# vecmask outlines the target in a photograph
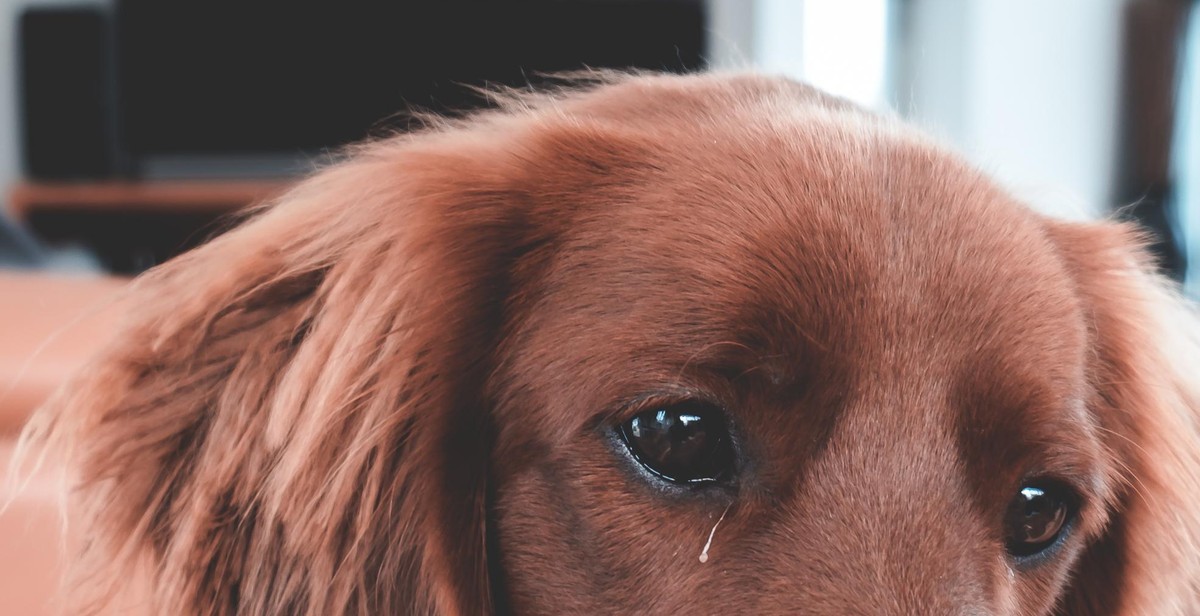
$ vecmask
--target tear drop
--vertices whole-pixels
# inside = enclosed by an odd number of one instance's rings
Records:
[[[733,503],[731,502],[725,509],[720,517],[712,528],[705,544],[699,557],[699,562],[704,563],[708,562],[709,558],[708,552],[712,544],[716,529],[725,518]]]

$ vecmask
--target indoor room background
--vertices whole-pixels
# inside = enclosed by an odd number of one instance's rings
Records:
[[[1198,226],[1195,181],[1196,122],[1196,35],[1187,36],[1190,0],[1160,0],[729,0],[641,2],[566,0],[557,4],[585,6],[615,15],[603,44],[620,51],[632,21],[659,27],[661,42],[678,46],[678,37],[699,48],[700,62],[681,57],[674,69],[754,69],[796,77],[869,106],[898,113],[947,140],[1025,199],[1047,212],[1070,217],[1096,217],[1124,206],[1166,236],[1164,262],[1182,277],[1189,248],[1184,240]],[[11,202],[13,186],[30,179],[21,70],[21,17],[31,9],[96,7],[111,11],[114,3],[43,0],[1,0],[0,9],[0,153],[0,184]],[[81,269],[96,266],[85,246],[98,240],[73,241],[61,220],[55,220],[49,237],[24,238],[70,250],[44,250],[40,262]],[[254,158],[231,156],[216,176],[269,176]],[[581,65],[569,49],[548,49],[538,60],[553,68]],[[425,107],[429,102],[396,89],[381,96],[377,112],[399,101]],[[408,57],[387,58],[397,78],[431,59]],[[670,9],[655,22],[620,15],[654,5]],[[255,103],[232,88],[213,94],[230,105]],[[237,21],[237,3],[215,3],[210,14]],[[513,75],[510,67],[475,67],[462,75]],[[422,77],[449,93],[454,76],[426,73]],[[189,176],[186,164],[158,169],[158,179]],[[162,256],[154,254],[135,258],[122,269],[141,270]],[[445,3],[395,2],[397,14]],[[65,53],[78,53],[87,41],[51,43]],[[451,96],[446,108],[470,106],[464,89]],[[321,161],[310,154],[290,172],[302,173]],[[352,129],[326,135],[331,143],[356,134]],[[657,58],[652,52],[635,59],[654,68]],[[160,223],[168,227],[201,223],[191,220]],[[376,92],[385,92],[388,76],[382,74]],[[499,36],[497,45],[516,44],[515,38]],[[284,32],[262,32],[264,43]],[[698,23],[675,17],[692,11]],[[620,53],[604,59],[620,66]],[[191,78],[181,73],[175,83]]]
[[[115,321],[108,302],[131,278],[228,228],[239,210],[272,196],[336,156],[339,146],[410,127],[412,109],[456,114],[487,103],[469,87],[497,84],[519,87],[554,82],[544,74],[587,67],[681,71],[749,69],[788,76],[917,124],[953,147],[1043,213],[1075,219],[1118,217],[1138,220],[1155,234],[1158,261],[1194,297],[1200,297],[1200,13],[1194,0],[583,0],[399,1],[364,9],[356,3],[123,0],[0,0],[0,504],[14,491],[3,483],[7,461],[26,417],[98,346]],[[49,482],[34,478],[9,509],[0,512],[0,614],[46,614],[55,593],[58,506]]]

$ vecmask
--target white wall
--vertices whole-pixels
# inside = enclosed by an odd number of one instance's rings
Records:
[[[893,8],[902,7],[904,29],[893,29],[888,65],[895,70],[886,80],[890,91],[883,102],[952,144],[1023,199],[1052,214],[1075,218],[1096,217],[1111,209],[1119,101],[1121,18],[1126,0],[912,0],[892,0]],[[739,19],[752,25],[742,42],[746,63],[830,88],[840,85],[832,76],[870,70],[869,62],[840,68],[850,40],[856,49],[874,46],[879,35],[872,0],[713,0],[717,40],[723,37],[721,16],[740,9]],[[831,20],[848,5],[866,17],[860,25]],[[832,33],[824,48],[801,42],[803,32]],[[714,65],[730,65],[728,58],[717,54]],[[814,70],[814,61],[836,70]]]
[[[20,136],[17,123],[16,54],[16,26],[17,6],[25,3],[18,0],[0,0],[0,190],[6,190],[17,176],[19,167],[18,157]],[[4,201],[0,197],[0,205]]]
[[[1111,209],[1118,130],[1122,0],[918,0],[913,2],[915,31],[926,31],[913,41],[915,50],[910,118],[945,135],[985,169],[997,176],[1018,194],[1046,211],[1069,217],[1097,216]],[[945,41],[939,39],[939,32],[952,35]]]

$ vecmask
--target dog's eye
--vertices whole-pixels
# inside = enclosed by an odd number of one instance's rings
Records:
[[[1010,504],[1006,518],[1007,534],[1007,548],[1010,554],[1017,557],[1033,556],[1054,545],[1075,514],[1076,499],[1069,488],[1054,482],[1037,482],[1023,486]]]
[[[708,404],[692,401],[642,412],[620,426],[619,433],[635,459],[650,472],[675,483],[696,483],[717,481],[729,476],[733,469],[734,456],[723,412]]]

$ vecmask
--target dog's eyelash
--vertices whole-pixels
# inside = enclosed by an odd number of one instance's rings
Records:
[[[610,425],[622,423],[645,411],[655,408],[675,405],[690,401],[697,401],[706,403],[723,409],[723,405],[716,401],[710,396],[696,389],[688,387],[675,387],[667,386],[621,399],[607,406],[601,414],[601,423]]]

